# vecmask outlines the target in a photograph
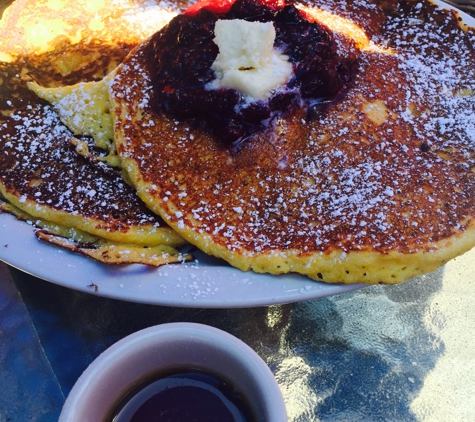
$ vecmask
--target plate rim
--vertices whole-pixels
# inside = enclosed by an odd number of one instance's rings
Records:
[[[42,242],[34,236],[34,226],[0,210],[0,261],[34,277],[74,290],[107,298],[152,305],[192,308],[238,308],[268,306],[312,300],[354,291],[370,285],[366,284],[329,284],[312,280],[297,274],[275,275],[244,272],[227,264],[217,265],[207,263],[205,255],[199,257],[200,263],[171,264],[156,268],[138,264],[127,264],[128,270],[124,270],[124,266],[113,267],[96,261],[91,258]],[[461,15],[467,25],[475,27],[475,18],[440,0],[429,0],[441,7],[455,10]],[[230,288],[231,295],[221,292],[220,288]],[[79,266],[81,276],[70,273]],[[219,285],[215,284],[218,275]],[[223,277],[232,279],[223,281]],[[113,280],[115,285],[107,282]],[[24,256],[28,256],[26,263]]]

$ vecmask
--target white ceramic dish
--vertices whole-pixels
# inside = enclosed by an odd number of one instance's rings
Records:
[[[81,255],[67,251],[40,241],[35,237],[33,227],[16,219],[10,215],[0,213],[0,260],[39,278],[70,288],[106,297],[136,302],[171,306],[224,308],[262,306],[300,301],[328,296],[359,289],[363,285],[331,285],[315,282],[305,277],[293,274],[281,276],[275,276],[240,271],[221,261],[199,253],[194,253],[198,258],[198,263],[176,264],[155,268],[137,264],[120,266],[112,266],[103,264]]]
[[[235,337],[216,328],[194,323],[172,323],[150,327],[132,334],[117,342],[100,355],[84,372],[76,383],[68,396],[58,422],[90,422],[105,421],[108,414],[115,408],[122,397],[139,384],[141,379],[153,377],[158,373],[184,367],[212,373],[230,383],[245,396],[258,422],[287,422],[285,405],[280,389],[271,371],[260,357],[247,345]]]
[[[195,254],[198,258],[198,263],[165,266],[157,269],[141,265],[115,266],[104,265],[87,258],[44,243],[37,240],[32,227],[8,215],[0,213],[0,260],[37,277],[66,287],[107,297],[136,302],[173,306],[221,308],[263,306],[301,301],[319,298],[356,290],[365,285],[331,285],[315,282],[305,277],[293,274],[281,276],[262,275],[238,270],[221,261],[199,253]],[[461,12],[466,23],[475,27],[475,19]],[[453,8],[439,0],[433,1],[446,8]]]

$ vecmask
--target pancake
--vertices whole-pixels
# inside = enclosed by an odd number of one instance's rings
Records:
[[[316,116],[309,116],[302,106],[273,117],[272,122],[237,143],[227,143],[199,119],[168,114],[157,101],[154,74],[162,53],[156,47],[161,35],[154,36],[133,51],[116,72],[109,89],[115,126],[115,142],[122,164],[141,199],[185,239],[207,253],[224,259],[239,269],[274,274],[296,272],[329,283],[398,283],[433,270],[475,246],[475,95],[473,89],[475,70],[474,31],[464,27],[456,15],[438,8],[428,1],[383,2],[379,8],[369,0],[344,2],[315,0],[306,3],[307,18],[326,21],[344,55],[346,46],[357,46],[357,70],[350,88]]]
[[[94,156],[85,158],[75,153],[75,145],[91,145],[91,151],[95,148],[92,139],[74,134],[60,121],[58,114],[51,105],[37,97],[27,86],[28,81],[38,81],[46,86],[61,90],[60,85],[90,80],[100,80],[120,63],[131,48],[154,30],[147,28],[139,30],[130,25],[127,40],[123,32],[125,23],[120,18],[135,10],[130,2],[125,9],[88,4],[67,8],[65,2],[33,2],[17,1],[5,12],[0,29],[2,44],[0,54],[0,97],[2,101],[0,108],[0,195],[3,199],[0,208],[34,224],[42,229],[35,232],[40,239],[87,255],[106,263],[125,263],[138,262],[154,266],[190,260],[191,256],[181,253],[176,249],[185,243],[182,237],[168,227],[161,218],[146,208],[133,189],[123,181],[119,170],[112,169]],[[56,29],[44,32],[40,50],[38,42],[31,34],[35,32],[31,17],[51,16],[51,8],[56,10],[55,17]],[[84,14],[79,15],[81,7],[91,8],[90,13],[106,22],[101,26],[83,29]],[[161,8],[162,26],[168,15]],[[98,158],[105,154],[98,150]]]
[[[49,79],[53,75],[63,77],[63,85],[70,84],[67,79],[80,69],[82,76],[91,75],[98,69],[87,70],[90,63],[105,62],[110,60],[106,51],[115,58],[121,49],[124,56],[130,46],[136,45],[155,32],[176,15],[183,2],[165,3],[159,4],[145,0],[122,0],[114,3],[102,1],[85,1],[72,4],[66,0],[16,0],[4,11],[0,25],[1,42],[0,47],[0,59],[4,62],[13,62],[19,58],[49,56],[49,64],[45,61],[37,70],[37,74]],[[79,47],[80,54],[75,56],[63,55],[63,49],[71,51],[71,46]],[[42,70],[50,66],[50,75]],[[88,46],[87,50],[81,49],[82,46]]]
[[[34,233],[39,239],[72,251],[77,252],[107,264],[125,264],[138,263],[155,266],[192,260],[192,256],[188,254],[181,254],[173,247],[163,243],[153,246],[149,246],[132,243],[127,243],[112,241],[96,236],[90,234],[76,228],[64,226],[41,218],[35,218],[18,208],[7,202],[0,195],[0,210],[9,213],[26,222],[32,224],[38,229]]]
[[[71,141],[74,135],[61,123],[52,106],[35,103],[36,99],[28,90],[18,91],[26,104],[24,108],[12,112],[0,125],[2,140],[0,144],[0,194],[11,204],[31,216],[30,221],[44,220],[70,228],[85,232],[98,238],[85,241],[81,236],[77,239],[81,245],[88,243],[95,246],[84,249],[53,235],[51,229],[37,233],[42,239],[83,253],[106,247],[103,240],[109,240],[108,249],[115,243],[115,248],[131,251],[131,243],[142,250],[143,256],[133,259],[129,253],[127,262],[144,262],[149,254],[157,255],[157,250],[149,249],[160,245],[181,246],[185,241],[166,225],[161,219],[146,208],[136,195],[134,190],[122,180],[119,172],[100,162],[91,162],[76,153]],[[183,259],[176,250],[171,254],[171,248],[165,248],[167,257],[174,256],[166,261],[157,259],[153,261],[157,266],[167,262],[175,262]],[[102,261],[113,262],[104,254]],[[125,262],[123,256],[122,261],[115,258],[114,263]]]

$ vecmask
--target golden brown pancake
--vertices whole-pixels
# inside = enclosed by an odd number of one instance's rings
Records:
[[[122,180],[120,173],[96,159],[87,160],[76,153],[72,141],[89,142],[87,138],[76,139],[66,126],[62,124],[56,111],[27,88],[27,82],[34,80],[51,87],[90,80],[100,80],[124,58],[129,50],[154,30],[135,26],[129,20],[142,10],[129,3],[124,10],[95,2],[67,7],[67,3],[61,1],[35,2],[17,0],[5,13],[0,26],[0,35],[3,41],[0,50],[0,196],[5,199],[0,208],[21,218],[32,221],[43,229],[35,234],[42,239],[108,263],[140,262],[153,265],[189,260],[190,256],[180,254],[175,248],[183,244],[184,240],[164,223],[162,219],[147,209],[130,186]],[[89,21],[89,28],[82,27],[88,12],[83,7],[104,23]],[[128,38],[123,32],[126,22],[130,23]]]
[[[111,240],[153,245],[158,243],[179,244],[183,241],[155,215],[149,211],[137,197],[133,189],[125,184],[118,173],[100,162],[94,165],[76,154],[71,143],[72,134],[60,122],[56,114],[49,105],[26,105],[25,110],[18,110],[1,124],[2,137],[0,160],[0,192],[9,202],[33,216],[80,229]]]
[[[7,202],[0,195],[0,210],[11,214],[22,220],[34,225],[37,229],[34,233],[39,239],[72,251],[80,253],[107,264],[121,264],[140,263],[155,266],[179,262],[189,261],[193,259],[192,255],[179,253],[175,248],[164,243],[152,246],[142,245],[135,243],[127,243],[108,240],[73,227],[69,227],[40,218],[36,218]],[[50,210],[48,216],[52,215],[55,220],[55,212]]]
[[[340,101],[330,106],[320,118],[309,120],[304,110],[298,108],[275,119],[265,130],[256,132],[235,148],[225,144],[213,133],[192,121],[168,115],[155,106],[153,87],[153,39],[134,50],[119,68],[110,88],[115,118],[115,142],[124,167],[142,200],[182,236],[205,252],[224,259],[237,268],[275,274],[295,272],[330,283],[397,283],[432,270],[475,246],[475,94],[473,88],[475,72],[474,30],[462,30],[455,15],[437,8],[427,1],[384,2],[384,11],[368,0],[343,2],[306,2],[313,17],[336,29],[336,38],[343,41],[349,37],[360,47],[358,70],[352,87]],[[355,22],[359,23],[364,35],[345,32]]]
[[[0,194],[12,204],[30,215],[30,220],[41,219],[91,234],[99,238],[88,242],[95,247],[86,248],[85,252],[91,252],[107,239],[118,249],[131,250],[131,243],[142,249],[162,245],[179,246],[184,243],[183,239],[167,226],[161,219],[146,208],[136,195],[134,190],[123,181],[119,172],[100,162],[91,162],[77,154],[71,142],[73,135],[60,121],[56,113],[50,105],[40,104],[34,94],[25,88],[17,90],[26,106],[14,111],[0,123],[2,138],[0,145]],[[40,233],[42,239],[67,247],[65,240],[51,235],[52,229],[48,228],[49,237],[45,231]],[[124,262],[124,258],[128,256],[131,262],[137,262],[137,258],[132,259],[129,254],[114,262]],[[140,262],[144,262],[151,251],[147,250],[142,258],[138,258]],[[70,249],[84,252],[81,248],[71,246]],[[103,255],[101,260],[108,262],[107,255]],[[155,264],[160,265],[164,261],[154,260]],[[181,260],[175,250],[176,260]],[[170,247],[165,254],[170,255]],[[124,242],[130,244],[123,247]]]

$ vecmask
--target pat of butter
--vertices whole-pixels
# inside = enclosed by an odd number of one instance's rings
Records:
[[[216,79],[210,83],[210,88],[214,89],[225,88],[231,88],[256,99],[263,99],[273,90],[285,84],[289,79],[292,73],[292,64],[288,61],[288,57],[273,49],[275,37],[275,29],[272,22],[251,22],[237,19],[235,20],[218,20],[215,25],[215,37],[214,42],[218,45],[219,53],[212,67],[216,75]]]

